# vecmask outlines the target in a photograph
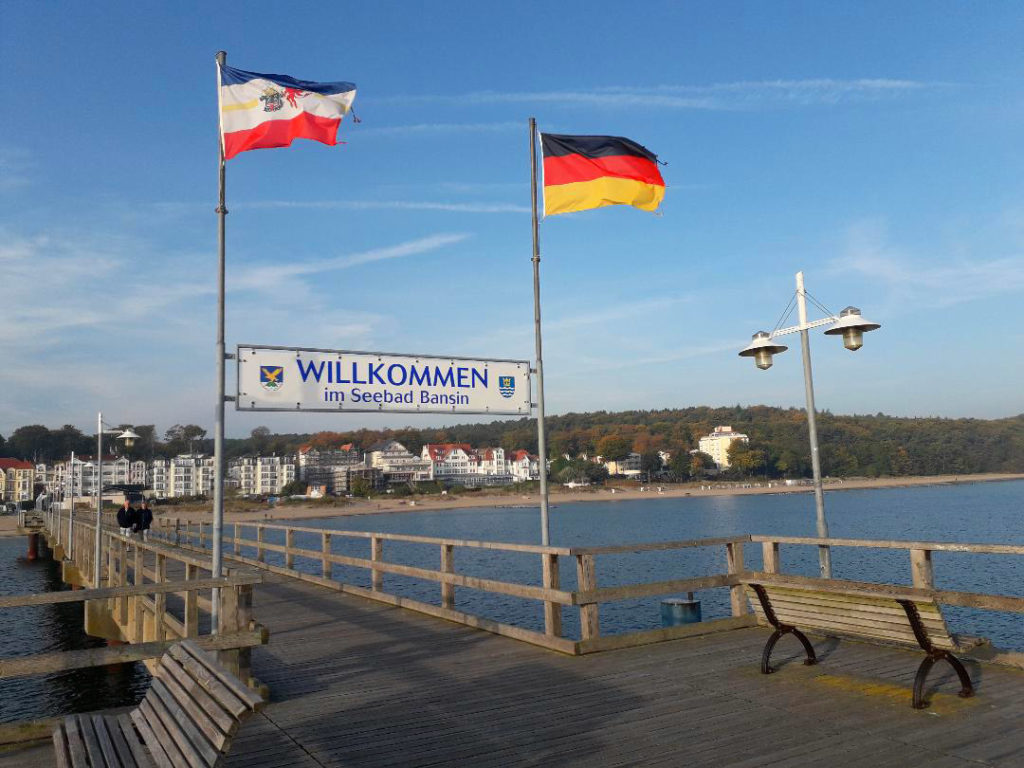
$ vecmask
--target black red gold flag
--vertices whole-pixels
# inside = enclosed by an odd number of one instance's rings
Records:
[[[619,204],[623,204],[650,211],[656,210],[664,197],[665,184],[658,169],[657,156],[638,143],[624,137],[564,135],[542,133],[544,216]]]

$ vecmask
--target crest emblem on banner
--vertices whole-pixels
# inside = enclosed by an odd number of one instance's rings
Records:
[[[268,86],[264,90],[259,98],[260,101],[264,102],[264,112],[272,112],[281,110],[283,106],[284,91],[280,91]]]
[[[515,380],[513,376],[498,376],[498,389],[500,394],[506,398],[511,398],[515,391]]]
[[[267,366],[260,366],[260,384],[266,391],[277,391],[283,384],[283,366],[278,366],[271,365]]]

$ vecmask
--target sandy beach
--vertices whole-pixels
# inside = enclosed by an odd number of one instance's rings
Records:
[[[532,507],[538,504],[536,495],[504,493],[474,494],[454,496],[427,496],[396,499],[381,497],[370,500],[340,500],[336,503],[312,502],[284,503],[272,508],[254,502],[247,504],[231,503],[225,513],[225,522],[250,522],[258,520],[284,520],[326,518],[348,515],[360,515],[485,507]],[[790,486],[781,481],[744,484],[740,487],[695,484],[653,484],[642,491],[637,488],[582,488],[570,489],[554,484],[550,489],[551,505],[557,505],[580,502],[615,502],[633,500],[674,498],[681,499],[712,496],[811,493],[813,489],[811,485]],[[861,489],[893,488],[1018,480],[1024,479],[1024,474],[978,474],[915,477],[829,480],[824,484],[826,492]],[[208,520],[210,516],[210,503],[159,506],[155,510],[158,515],[185,520]],[[16,515],[0,517],[0,536],[16,535]]]

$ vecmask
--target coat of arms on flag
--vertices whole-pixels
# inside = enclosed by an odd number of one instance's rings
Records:
[[[515,380],[513,376],[498,376],[498,389],[500,394],[506,398],[511,398],[515,391]]]
[[[265,390],[272,391],[278,390],[283,384],[283,366],[260,366],[259,376],[261,385]]]

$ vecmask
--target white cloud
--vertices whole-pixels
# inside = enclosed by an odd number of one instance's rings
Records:
[[[608,86],[580,89],[520,92],[482,91],[450,95],[422,95],[387,97],[377,101],[400,103],[427,101],[475,105],[539,103],[561,105],[605,107],[641,107],[700,110],[723,110],[786,106],[832,105],[842,102],[863,102],[949,87],[954,84],[890,78],[867,78],[843,80],[828,78],[814,78],[795,80],[741,81],[703,85]]]

